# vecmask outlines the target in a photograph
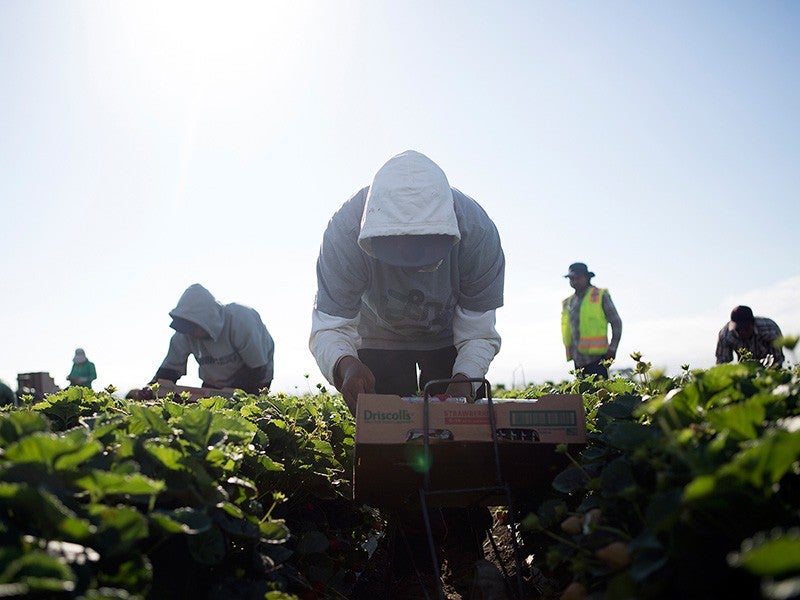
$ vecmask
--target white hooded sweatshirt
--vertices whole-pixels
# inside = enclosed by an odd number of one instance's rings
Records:
[[[200,284],[194,284],[185,290],[176,307],[169,313],[171,317],[185,319],[199,326],[210,335],[210,339],[201,339],[185,334],[176,332],[171,338],[168,353],[160,368],[176,371],[182,376],[186,374],[188,355],[193,355],[199,364],[199,375],[205,386],[219,388],[232,387],[234,376],[244,365],[252,369],[267,365],[267,379],[272,381],[274,344],[270,335],[256,310],[250,307],[234,303],[223,305],[217,301],[211,293]]]
[[[483,378],[500,346],[500,338],[495,329],[495,309],[502,306],[505,261],[497,230],[490,218],[475,201],[449,185],[446,176],[434,162],[418,152],[407,151],[391,159],[379,170],[370,186],[359,191],[334,214],[325,232],[317,264],[318,287],[312,321],[310,347],[322,372],[332,384],[335,363],[344,355],[356,356],[359,348],[434,350],[455,345],[458,353],[453,372]],[[436,269],[423,271],[393,266],[380,261],[373,254],[372,239],[382,236],[430,234],[452,236],[452,247]]]

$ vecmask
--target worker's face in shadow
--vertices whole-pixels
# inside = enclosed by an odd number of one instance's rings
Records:
[[[568,279],[571,287],[577,291],[583,291],[588,287],[589,279],[587,275],[571,275]]]
[[[754,330],[754,322],[735,323],[734,321],[733,329],[738,335],[742,340],[748,340],[752,337]]]
[[[210,339],[210,335],[203,329],[199,326],[195,324],[194,328],[187,334],[193,337],[199,339]]]

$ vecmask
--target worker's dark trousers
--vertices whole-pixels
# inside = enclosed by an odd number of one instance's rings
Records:
[[[601,357],[596,360],[582,367],[575,367],[577,368],[583,369],[583,375],[588,376],[594,374],[600,376],[601,378],[608,379],[608,371],[606,367],[603,363],[604,359]]]
[[[457,351],[454,346],[426,351],[361,349],[358,357],[374,374],[376,382],[376,393],[399,395],[403,397],[414,396],[431,380],[451,378]],[[476,560],[483,556],[483,543],[492,521],[488,507],[473,507],[467,508],[449,507],[430,511],[431,529],[438,560]],[[414,566],[420,573],[430,573],[432,566],[428,545],[427,533],[419,506],[392,512],[390,528],[394,533],[388,541],[394,577],[400,578],[413,572]],[[429,390],[432,395],[444,393],[446,389],[445,383],[441,388]],[[485,396],[483,386],[478,392],[478,397]],[[417,366],[420,372],[417,379]]]
[[[452,377],[452,369],[458,352],[453,345],[440,349],[423,351],[411,350],[389,350],[363,349],[358,351],[359,359],[372,371],[376,381],[376,394],[394,394],[404,397],[415,396],[430,381],[440,379],[448,379]],[[444,384],[431,390],[432,395],[444,393],[447,386]],[[481,386],[477,393],[477,397],[485,397],[485,387]],[[417,367],[419,367],[419,379],[417,379]]]

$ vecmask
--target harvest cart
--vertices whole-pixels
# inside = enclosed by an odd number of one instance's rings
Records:
[[[485,386],[492,443],[492,455],[495,471],[495,481],[493,485],[463,488],[437,489],[431,485],[430,470],[425,471],[422,485],[419,490],[419,495],[422,513],[426,529],[438,595],[441,600],[445,598],[439,571],[439,564],[430,521],[429,500],[439,496],[474,498],[479,502],[488,498],[500,496],[504,498],[509,514],[514,515],[513,499],[509,485],[504,481],[502,473],[495,414],[491,396],[491,387],[487,379],[481,378],[472,378],[467,381],[474,383],[481,383]],[[437,385],[448,384],[456,380],[450,379],[429,381],[426,385],[423,396],[423,456],[428,460],[431,454],[430,433],[430,389]],[[512,529],[511,536],[515,565],[516,594],[519,599],[523,598],[522,561],[513,519],[510,521]],[[487,534],[508,582],[508,576],[498,551],[497,545],[490,529]]]
[[[430,387],[453,382],[447,379],[429,382],[421,398],[402,398],[395,395],[361,394],[358,399],[355,436],[354,495],[356,501],[380,508],[422,509],[429,545],[433,545],[429,510],[440,507],[506,506],[514,514],[514,500],[526,500],[548,488],[556,474],[567,465],[568,458],[555,450],[561,444],[581,446],[586,442],[585,417],[581,395],[576,394],[550,394],[537,399],[492,400],[488,382],[484,379],[468,380],[487,386],[486,398],[469,404],[463,399],[431,397]],[[521,567],[517,564],[517,587],[521,586]],[[519,549],[514,547],[515,562],[520,563]],[[495,553],[499,554],[494,540],[490,537]],[[433,562],[438,565],[437,556],[432,552]],[[512,546],[518,537],[513,534]],[[436,577],[441,595],[441,583]]]

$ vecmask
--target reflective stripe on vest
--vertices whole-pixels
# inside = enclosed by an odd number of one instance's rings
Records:
[[[604,355],[608,349],[608,339],[607,334],[608,322],[605,316],[602,305],[602,298],[606,291],[592,286],[584,296],[580,306],[578,352],[587,355]],[[569,298],[564,301],[562,313],[562,335],[567,354],[572,341],[572,332],[569,320]]]

